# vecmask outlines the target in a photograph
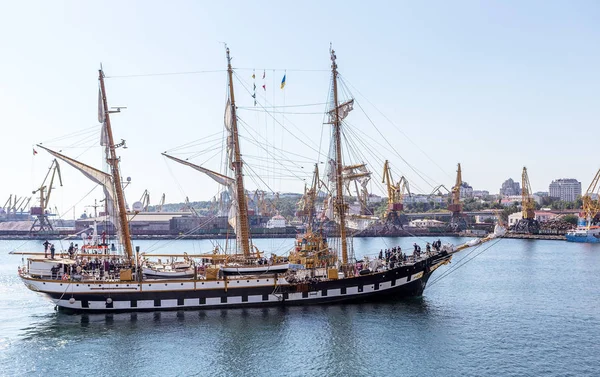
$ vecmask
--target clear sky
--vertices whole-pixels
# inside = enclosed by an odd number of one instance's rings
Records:
[[[231,48],[235,68],[256,68],[259,99],[262,69],[266,68],[267,95],[260,102],[275,106],[326,102],[329,90],[329,42],[337,52],[339,69],[360,104],[388,141],[379,140],[379,153],[390,159],[396,171],[404,173],[425,193],[438,184],[453,185],[456,162],[462,162],[463,178],[475,188],[496,192],[506,178],[519,180],[522,167],[527,165],[533,191],[547,191],[551,180],[567,176],[581,180],[584,191],[600,165],[596,137],[600,80],[600,4],[596,1],[435,1],[423,2],[307,1],[303,2],[221,1],[112,1],[94,2],[72,1],[4,1],[0,3],[1,56],[0,61],[0,105],[2,128],[0,206],[10,194],[27,195],[40,184],[52,159],[43,150],[34,158],[31,146],[41,142],[101,168],[101,150],[95,139],[100,129],[97,123],[97,70],[101,61],[107,76],[216,70],[220,72],[182,75],[108,78],[107,91],[110,105],[128,106],[126,111],[113,117],[115,139],[126,139],[129,148],[121,151],[123,176],[133,178],[126,191],[129,202],[137,201],[146,188],[155,204],[164,191],[169,202],[210,199],[217,189],[209,179],[165,160],[159,153],[222,130],[226,80],[223,41]],[[296,171],[311,170],[310,159],[320,159],[314,149],[328,142],[322,115],[310,114],[289,115],[275,114],[277,121],[251,109],[238,114],[255,133],[274,139],[274,145],[306,157],[295,157]],[[64,164],[64,187],[55,189],[53,203],[62,213],[76,203],[77,216],[96,198],[101,199],[100,191],[85,197],[94,185]],[[275,191],[302,191],[302,181],[265,176],[267,185]],[[356,109],[347,119],[358,132],[378,136],[368,119]],[[251,95],[236,81],[240,106],[252,107]],[[251,70],[236,71],[245,86],[252,86]],[[89,139],[52,140],[84,130]],[[282,128],[307,137],[310,147],[302,144]],[[399,154],[427,179],[426,183],[399,158]],[[283,73],[288,73],[285,91],[278,89]],[[396,153],[382,150],[392,144]],[[251,158],[253,146],[243,151]],[[382,166],[371,167],[379,174]],[[395,123],[388,122],[377,109]]]

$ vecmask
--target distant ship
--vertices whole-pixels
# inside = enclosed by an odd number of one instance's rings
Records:
[[[600,203],[599,199],[600,181],[600,169],[599,169],[582,198],[582,211],[579,218],[578,227],[575,229],[566,233],[566,240],[570,242],[591,243],[600,243]]]
[[[584,227],[579,227],[566,233],[566,240],[570,242],[593,243],[600,243],[600,226],[594,226],[588,227],[582,226]]]

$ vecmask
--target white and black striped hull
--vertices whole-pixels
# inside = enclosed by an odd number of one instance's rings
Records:
[[[372,300],[381,300],[420,296],[433,270],[451,258],[449,255],[439,255],[408,266],[403,266],[383,272],[346,279],[321,281],[310,284],[289,284],[282,278],[267,277],[237,279],[233,278],[223,281],[157,280],[140,282],[91,282],[45,281],[21,277],[30,289],[48,295],[59,308],[79,312],[112,312],[201,309],[245,307],[307,305],[340,302],[356,302]]]

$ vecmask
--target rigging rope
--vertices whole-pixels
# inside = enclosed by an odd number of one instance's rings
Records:
[[[221,69],[219,70],[192,71],[173,72],[157,73],[139,74],[119,75],[105,76],[106,79],[123,78],[149,77],[156,76],[160,76],[183,75],[199,74],[208,73],[215,73],[226,72],[226,69]]]
[[[497,240],[484,249],[479,252],[469,259],[463,262],[463,260],[476,251],[484,244],[480,244],[470,252],[465,255],[461,261],[461,263],[456,265],[453,269],[449,269],[429,284],[430,287],[457,270],[465,265],[481,254],[489,249],[495,245],[503,239],[503,237],[499,237]]]
[[[449,174],[442,168],[423,150],[404,132],[388,117],[378,108],[365,96],[344,77],[343,80],[344,84],[346,83],[354,89],[362,97],[382,116],[399,132],[412,144],[422,153],[447,176],[452,179],[453,177]]]

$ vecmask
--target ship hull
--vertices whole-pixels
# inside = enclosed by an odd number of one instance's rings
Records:
[[[579,229],[572,231],[568,232],[565,237],[568,242],[591,243],[600,243],[600,229],[596,228],[590,229]]]
[[[446,254],[428,258],[411,265],[405,265],[385,271],[351,278],[290,284],[283,277],[238,278],[218,281],[182,280],[131,282],[71,282],[47,281],[21,276],[28,288],[48,296],[60,309],[73,312],[124,312],[170,310],[196,310],[222,308],[312,305],[334,303],[345,303],[396,299],[421,296],[430,275],[436,268],[450,260],[451,256]]]

